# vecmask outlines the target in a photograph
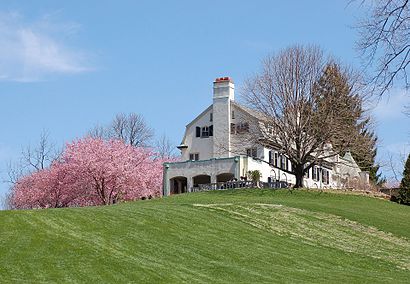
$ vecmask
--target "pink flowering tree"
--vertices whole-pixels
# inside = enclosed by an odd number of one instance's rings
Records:
[[[59,163],[54,163],[50,168],[44,169],[33,173],[18,180],[12,190],[12,207],[23,209],[34,208],[55,208],[72,206],[75,204],[79,194],[76,190],[68,187],[75,182],[74,177],[71,175],[67,166]]]
[[[105,141],[101,139],[87,138],[78,140],[67,145],[59,161],[52,164],[49,168],[24,177],[16,183],[12,190],[12,203],[15,208],[38,208],[98,205],[112,204],[121,201],[127,201],[160,196],[162,192],[162,166],[164,159],[154,158],[155,154],[146,148],[130,146],[119,140],[113,140]]]

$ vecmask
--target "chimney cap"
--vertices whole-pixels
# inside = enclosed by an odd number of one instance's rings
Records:
[[[216,78],[214,82],[215,83],[228,82],[232,82],[233,84],[233,82],[232,78],[228,77],[218,77],[220,78]]]

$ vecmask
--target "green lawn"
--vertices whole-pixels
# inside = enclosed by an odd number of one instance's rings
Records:
[[[116,283],[132,282],[161,283],[201,282],[206,283],[316,282],[365,282],[369,283],[386,282],[397,283],[410,281],[410,208],[386,201],[362,196],[301,191],[291,193],[285,190],[236,190],[214,192],[194,193],[117,205],[113,206],[0,212],[0,283],[76,282],[97,283],[107,282]]]

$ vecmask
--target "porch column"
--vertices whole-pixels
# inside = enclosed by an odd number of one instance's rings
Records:
[[[169,164],[164,164],[163,169],[163,196],[166,196],[170,195],[170,181],[168,177],[168,174]]]
[[[211,176],[211,183],[216,183],[217,181],[217,176],[218,175],[214,174],[209,175]]]
[[[193,182],[193,177],[187,177],[187,192],[192,192]]]

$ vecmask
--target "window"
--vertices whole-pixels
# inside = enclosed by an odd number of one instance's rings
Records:
[[[321,175],[322,172],[322,181],[323,179],[323,173],[322,169],[316,166],[315,165],[312,169],[312,179],[315,181],[320,181]]]
[[[235,119],[235,113],[233,109],[231,112],[231,118],[234,119]]]
[[[213,113],[211,111],[210,116],[210,122],[214,121],[213,120]]]
[[[308,178],[310,178],[310,167],[305,173],[305,177]]]
[[[231,123],[231,127],[230,130],[231,134],[235,134],[249,132],[249,123],[247,122],[242,122],[237,124]]]
[[[206,127],[202,127],[202,131],[201,136],[203,138],[209,137],[209,127],[205,126]]]
[[[245,150],[247,151],[246,152],[247,156],[255,158],[257,158],[257,148],[249,148]]]
[[[317,179],[317,168],[318,167],[314,166],[312,168],[312,178],[315,182]]]
[[[213,125],[212,125],[210,126],[209,127],[209,136],[213,136]]]
[[[236,132],[236,125],[233,123],[231,123],[230,129],[230,133],[233,134],[237,133]]]
[[[325,170],[322,170],[321,172],[321,176],[323,183],[326,183],[325,178],[326,175]]]
[[[249,123],[245,122],[243,122],[239,123],[236,127],[236,132],[239,133],[249,132]]]
[[[278,161],[279,157],[277,152],[275,152],[274,155],[274,166],[277,167],[278,167]]]
[[[271,166],[273,162],[272,155],[272,151],[269,151],[269,160],[268,161]]]
[[[329,171],[324,169],[322,169],[322,179],[323,183],[328,184],[329,184]]]
[[[284,155],[280,155],[281,159],[280,157],[280,164],[281,162],[280,167],[280,168],[284,170],[287,170],[287,159]]]
[[[190,153],[189,158],[189,160],[194,161],[198,161],[199,159],[199,153]]]
[[[196,127],[196,137],[200,137],[201,135],[201,128],[200,127]]]

